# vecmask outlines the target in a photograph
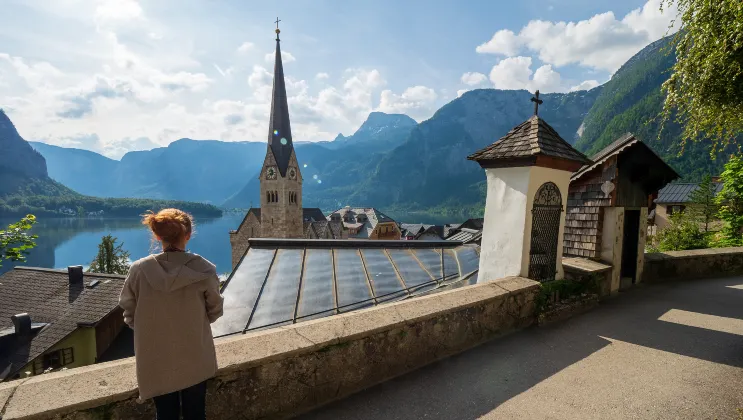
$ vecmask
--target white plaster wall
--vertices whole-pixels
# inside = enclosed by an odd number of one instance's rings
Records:
[[[486,169],[487,187],[486,205],[485,209],[478,282],[485,282],[509,276],[516,276],[521,275],[521,255],[524,245],[527,201],[527,193],[529,185],[530,167],[518,167],[516,168],[496,168]]]
[[[531,245],[532,209],[535,196],[539,188],[546,182],[554,182],[558,187],[562,197],[562,204],[563,210],[560,217],[560,223],[557,248],[556,269],[556,279],[560,279],[564,278],[564,273],[562,265],[563,243],[566,208],[571,172],[548,168],[534,166],[529,168],[529,179],[526,208],[524,239],[522,244],[521,263],[521,270],[519,275],[523,277],[528,277],[529,261],[529,254]]]

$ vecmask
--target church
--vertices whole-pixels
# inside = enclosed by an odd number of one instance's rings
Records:
[[[266,156],[260,174],[260,208],[250,208],[237,230],[230,231],[230,239],[232,251],[232,263],[233,269],[248,248],[248,238],[297,238],[320,239],[347,239],[348,235],[344,233],[343,222],[328,220],[319,208],[302,208],[302,187],[303,179],[293,146],[279,37],[280,31],[277,27],[273,89]]]

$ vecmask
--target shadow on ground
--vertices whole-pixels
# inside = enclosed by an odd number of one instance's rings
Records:
[[[721,279],[679,282],[638,287],[602,304],[591,312],[547,328],[533,328],[493,341],[359,393],[304,415],[301,419],[333,419],[344,418],[367,419],[469,419],[483,416],[510,399],[607,346],[616,340],[734,367],[743,367],[743,336],[662,321],[657,318],[673,309],[743,320],[743,290],[729,287],[743,283],[743,277]]]

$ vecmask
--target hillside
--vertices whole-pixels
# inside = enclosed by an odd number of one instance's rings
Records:
[[[218,216],[222,214],[218,208],[203,204],[178,201],[114,198],[98,198],[80,194],[49,177],[47,171],[47,165],[44,157],[22,138],[6,114],[0,110],[0,187],[0,216],[18,216],[32,213],[38,216],[87,215],[91,213],[109,216],[137,216],[148,210],[156,210],[167,207],[178,207],[202,216]],[[99,158],[93,153],[85,151],[69,152],[57,147],[65,153],[88,158],[83,163],[100,162]],[[73,161],[72,164],[79,164],[81,161]]]
[[[635,55],[616,72],[610,81],[603,85],[603,90],[588,113],[584,122],[582,136],[574,145],[589,156],[599,151],[624,133],[631,132],[640,138],[673,167],[688,181],[697,181],[707,174],[715,175],[720,173],[725,162],[724,156],[734,152],[733,148],[723,151],[714,160],[709,156],[710,142],[704,141],[687,144],[683,152],[679,142],[681,127],[673,121],[668,121],[662,131],[658,115],[662,111],[664,98],[661,89],[662,84],[668,78],[675,59],[672,43],[672,37],[668,37],[652,43]]]

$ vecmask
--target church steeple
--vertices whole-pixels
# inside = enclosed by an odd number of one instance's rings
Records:
[[[271,111],[268,141],[268,145],[273,153],[281,176],[285,177],[293,150],[293,146],[287,100],[279,38],[280,30],[278,27],[279,20],[277,17],[275,62]]]

